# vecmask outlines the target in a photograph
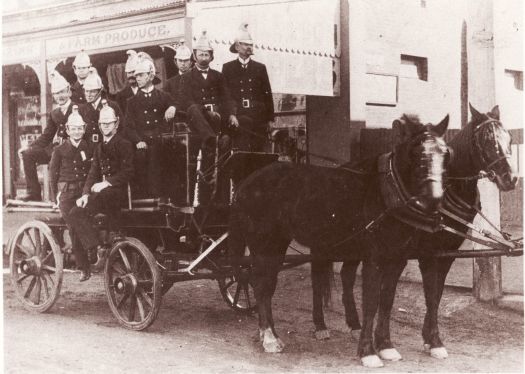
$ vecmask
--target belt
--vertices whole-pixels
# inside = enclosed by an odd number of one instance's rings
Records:
[[[254,100],[246,99],[242,98],[244,99],[241,99],[241,103],[242,107],[247,109],[249,108],[253,108],[255,107],[254,103],[255,104]]]
[[[84,182],[59,182],[59,184],[65,184],[65,189],[62,190],[67,191],[73,190],[82,189]]]
[[[93,134],[92,133],[91,138],[92,143],[98,143],[100,139],[100,138],[99,134]]]
[[[206,109],[206,110],[216,112],[218,112],[219,107],[218,104],[214,104],[210,103],[211,104],[203,104]]]

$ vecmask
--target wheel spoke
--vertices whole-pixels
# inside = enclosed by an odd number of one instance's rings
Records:
[[[41,282],[40,277],[36,276],[36,300],[35,304],[40,304],[41,294],[41,286],[42,286]]]
[[[240,283],[237,283],[237,286],[233,302],[234,305],[237,305],[238,303],[239,298],[241,289],[241,287]]]
[[[24,297],[24,298],[28,298],[30,295],[31,294],[36,282],[36,277],[34,276],[25,292]]]
[[[151,308],[153,307],[153,303],[151,299],[141,287],[139,291],[139,292],[142,297],[150,307]]]
[[[138,308],[140,317],[140,321],[143,321],[145,318],[145,314],[144,307],[142,303],[142,302],[138,296],[137,294],[136,297],[136,301]]]
[[[27,249],[20,244],[18,243],[15,244],[18,249],[24,253],[27,257],[31,257],[32,255]]]
[[[26,278],[30,276],[30,274],[25,274],[25,275],[18,279],[17,278],[17,283],[19,283],[19,284],[23,282]]]
[[[132,322],[133,322],[135,317],[135,308],[137,303],[136,302],[136,297],[135,295],[131,295],[130,304],[129,315],[128,313],[129,321]]]
[[[119,248],[119,252],[121,256],[122,260],[123,261],[127,272],[132,272],[132,270],[128,259],[127,256],[122,249],[123,248]]]
[[[111,265],[111,269],[112,269],[117,273],[120,275],[125,275],[126,273],[125,269],[123,269],[119,263],[115,262]]]
[[[52,273],[55,273],[56,272],[56,268],[48,265],[42,265],[41,269],[46,270]]]
[[[55,281],[54,283],[53,279],[49,273],[45,272],[41,273],[43,274],[44,278],[48,280],[51,284],[51,288],[54,288],[55,284]]]
[[[42,244],[40,232],[36,227],[33,227],[33,230],[36,248],[36,255],[40,256],[40,255],[42,251]]]
[[[44,264],[51,256],[52,254],[53,256],[53,251],[50,251],[46,256],[41,262]]]
[[[33,248],[35,254],[37,254],[37,250],[36,245],[32,237],[29,232],[29,228],[27,228],[24,232],[25,236],[28,237],[29,241]]]
[[[250,297],[249,292],[249,286],[247,283],[243,285],[243,287],[246,299],[247,304],[247,308],[250,309],[251,307]]]
[[[118,304],[117,306],[117,310],[120,310],[125,302],[126,302],[129,297],[129,295],[127,292],[122,298]]]
[[[48,298],[50,297],[48,288],[49,286],[44,273],[42,277],[42,281],[44,285],[44,290],[46,297],[46,299],[50,299]]]

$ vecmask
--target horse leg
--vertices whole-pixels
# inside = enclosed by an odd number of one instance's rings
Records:
[[[366,259],[363,263],[362,275],[363,281],[362,287],[363,291],[363,300],[362,304],[363,316],[363,324],[358,345],[358,355],[361,359],[362,365],[366,367],[382,367],[383,363],[375,351],[373,341],[373,328],[374,320],[378,307],[380,293],[381,279],[381,270],[376,262]]]
[[[444,287],[445,280],[454,259],[420,258],[419,265],[423,280],[425,300],[427,309],[424,321],[422,332],[425,350],[429,351],[430,355],[435,358],[443,359],[448,357],[447,351],[439,336],[438,319],[438,310]]]
[[[331,262],[319,260],[314,260],[311,264],[311,276],[313,295],[313,320],[315,327],[315,337],[319,340],[329,339],[330,335],[325,323],[323,308],[323,299],[326,292],[330,292],[330,270]]]
[[[343,293],[342,295],[342,299],[345,310],[345,315],[346,323],[352,332],[361,330],[361,326],[354,297],[353,289],[357,270],[360,261],[345,261],[343,264],[340,275],[341,276]]]
[[[394,347],[391,341],[390,334],[390,322],[391,312],[394,300],[398,281],[407,262],[405,259],[400,261],[393,261],[383,265],[383,275],[381,283],[381,287],[379,305],[378,321],[375,331],[375,339],[376,347],[379,352],[379,356],[384,360],[395,361],[401,360],[402,358],[398,351]]]

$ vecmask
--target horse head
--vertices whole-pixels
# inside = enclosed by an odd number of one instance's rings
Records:
[[[508,191],[514,189],[517,183],[517,177],[510,162],[511,152],[511,137],[500,120],[499,106],[495,106],[491,111],[485,114],[480,113],[469,103],[472,117],[470,124],[473,128],[474,133],[473,138],[473,157],[479,166],[479,169],[489,173],[489,179],[496,183],[499,189],[503,191]]]
[[[443,176],[450,158],[449,150],[443,138],[449,123],[448,114],[438,125],[428,124],[422,124],[416,116],[403,115],[401,119],[394,121],[394,125],[398,125],[401,137],[399,142],[394,148],[394,165],[398,171],[410,198],[410,203],[419,210],[425,213],[432,213],[436,211],[444,194]]]

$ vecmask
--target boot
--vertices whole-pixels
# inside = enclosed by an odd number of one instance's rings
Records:
[[[89,268],[87,269],[81,270],[79,280],[79,282],[83,282],[88,280],[91,276],[91,272]]]

